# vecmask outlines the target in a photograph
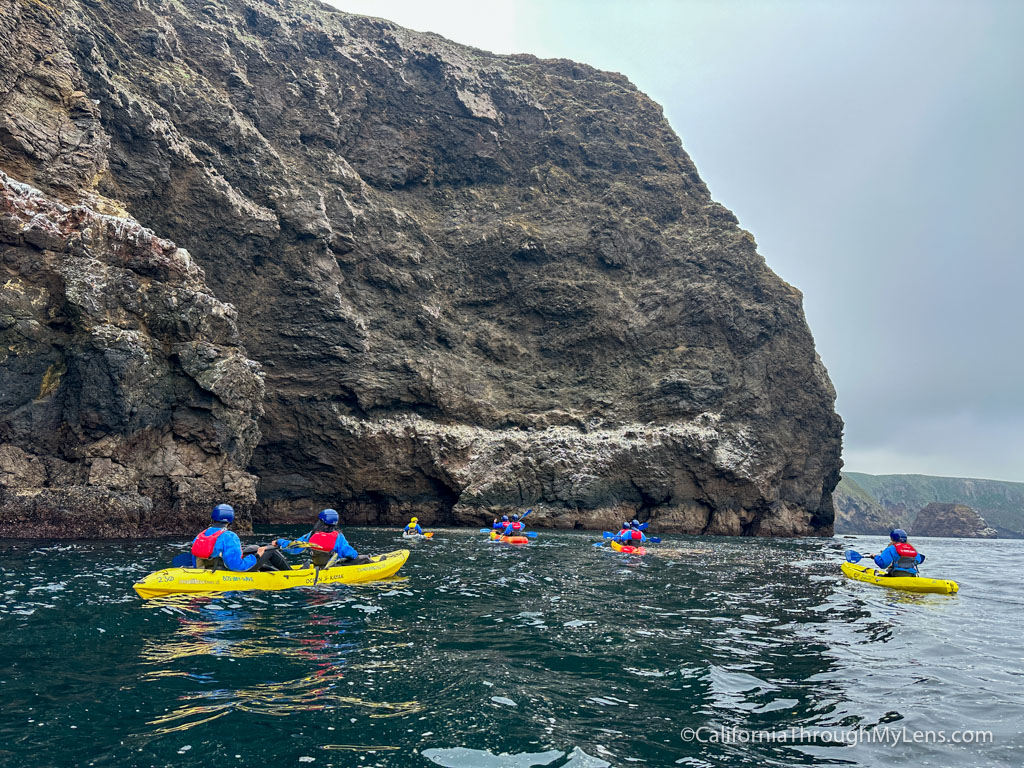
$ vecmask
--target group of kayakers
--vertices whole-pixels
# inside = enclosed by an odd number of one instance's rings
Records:
[[[643,531],[641,523],[636,518],[631,521],[623,522],[620,531],[613,536],[611,540],[623,544],[637,546],[647,542],[647,538]]]
[[[279,538],[269,545],[242,548],[240,538],[229,528],[235,518],[234,508],[227,504],[218,504],[211,512],[212,524],[195,537],[190,549],[193,567],[238,571],[266,571],[289,570],[291,566],[283,554],[297,555],[309,551],[313,566],[321,568],[339,563],[348,565],[369,562],[369,558],[358,553],[338,528],[339,516],[337,511],[329,508],[321,510],[310,532],[295,540]],[[926,558],[909,543],[906,531],[894,528],[890,533],[890,545],[872,559],[887,576],[914,577],[918,575],[918,567]],[[618,543],[638,546],[648,541],[637,518],[623,523],[621,529],[610,538]],[[522,535],[526,525],[519,514],[493,519],[492,530],[502,536]],[[402,533],[424,535],[417,517],[412,517]]]
[[[211,517],[213,524],[196,536],[191,547],[192,563],[194,567],[236,571],[266,571],[289,570],[291,567],[283,553],[296,555],[308,550],[314,567],[330,566],[337,562],[349,565],[369,562],[369,558],[358,553],[347,541],[338,527],[339,516],[336,510],[328,508],[321,511],[311,531],[298,539],[292,540],[280,538],[269,545],[242,548],[239,536],[229,529],[235,518],[234,508],[226,504],[219,504],[212,510]]]
[[[503,515],[500,520],[495,518],[492,525],[492,529],[502,536],[507,536],[518,535],[525,531],[525,524],[517,513],[511,516]],[[533,510],[527,510],[527,515]]]

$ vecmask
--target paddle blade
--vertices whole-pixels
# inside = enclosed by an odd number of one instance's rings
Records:
[[[859,562],[863,557],[857,552],[851,549],[845,552],[845,557],[847,561],[854,564]]]
[[[616,535],[615,534],[610,532],[605,531],[604,533],[603,531],[603,538],[608,539],[612,538]]]
[[[431,538],[434,534],[434,532],[428,532],[423,534],[425,538]]]
[[[606,542],[602,541],[600,542],[595,543],[591,546],[598,548],[603,547],[605,543]]]
[[[486,529],[480,529],[480,533],[490,533],[491,529]]]
[[[652,543],[661,543],[661,538],[659,537],[648,537],[648,541]]]
[[[190,553],[182,553],[173,558],[171,562],[172,567],[192,567],[192,557]]]
[[[643,531],[647,529],[650,523],[649,522],[645,522],[639,525],[639,530]]]
[[[535,538],[539,535],[537,532],[525,532],[524,535],[530,538]]]

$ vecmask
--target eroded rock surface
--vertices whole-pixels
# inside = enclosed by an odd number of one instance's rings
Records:
[[[215,498],[251,507],[255,501],[256,478],[245,470],[258,441],[263,385],[258,367],[239,347],[233,309],[208,294],[202,271],[186,252],[129,219],[99,214],[85,205],[68,207],[0,172],[0,439],[0,536],[125,536],[175,532],[196,525]]]
[[[966,505],[958,504],[933,502],[924,507],[917,514],[911,532],[914,536],[968,538],[997,538],[997,531],[989,526],[977,511]]]
[[[310,2],[19,0],[4,6],[0,33],[0,168],[69,202],[89,193],[124,206],[137,220],[186,247],[203,269],[213,294],[237,307],[241,342],[267,372],[262,437],[248,468],[258,476],[261,519],[272,520],[330,503],[350,522],[395,523],[412,511],[426,522],[476,522],[493,513],[533,506],[537,524],[606,527],[625,515],[655,520],[660,530],[758,535],[822,535],[832,531],[832,491],[839,478],[841,422],[833,410],[834,393],[803,317],[800,293],[773,274],[730,212],[714,201],[658,106],[621,76],[571,62],[491,54]]]

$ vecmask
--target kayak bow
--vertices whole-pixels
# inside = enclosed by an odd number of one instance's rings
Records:
[[[889,577],[869,566],[843,562],[842,571],[845,576],[855,580],[880,586],[920,593],[952,594],[958,592],[959,586],[956,581],[921,577]]]
[[[216,571],[188,567],[164,569],[150,574],[132,586],[143,600],[167,595],[218,592],[257,590],[280,590],[303,586],[312,586],[316,583],[323,584],[348,584],[368,582],[392,576],[404,565],[409,555],[409,550],[402,549],[372,557],[369,563],[336,566],[320,569],[318,579],[315,567],[278,571],[238,572],[223,570]]]

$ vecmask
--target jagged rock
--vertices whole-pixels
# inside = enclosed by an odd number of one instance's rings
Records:
[[[252,508],[257,478],[244,471],[258,441],[263,386],[260,371],[239,346],[233,308],[210,297],[201,270],[184,251],[131,220],[98,214],[85,205],[68,207],[0,172],[0,282],[0,317],[8,319],[0,330],[0,536],[127,536],[179,531],[197,525],[215,498]]]
[[[997,538],[997,532],[989,526],[977,511],[965,505],[959,504],[933,502],[922,508],[917,514],[910,533],[916,536],[964,538]]]
[[[605,526],[637,514],[665,530],[756,535],[828,535],[833,527],[832,491],[839,479],[841,426],[832,388],[804,320],[799,292],[773,275],[729,210],[714,202],[658,106],[623,77],[571,62],[492,54],[304,0],[280,4],[255,0],[107,1],[8,4],[0,19],[0,168],[65,200],[89,198],[107,210],[120,207],[193,253],[215,295],[237,306],[240,340],[267,369],[263,438],[248,467],[258,476],[261,519],[274,520],[330,503],[350,522],[393,523],[412,511],[431,522],[475,522],[495,512],[532,505],[538,522],[559,526]],[[244,363],[210,363],[201,342],[221,321],[211,303],[163,313],[169,333],[190,335],[167,358],[226,412],[232,392],[251,403]],[[172,423],[205,446],[245,433],[240,414],[211,423],[194,407],[175,409]],[[140,376],[132,338],[110,331],[108,365],[116,377]],[[93,310],[94,268],[76,261],[75,303]],[[27,343],[39,367],[55,361],[37,338]],[[120,487],[124,478],[108,466],[97,473]],[[36,228],[31,241],[46,247],[53,233]],[[98,418],[81,409],[70,416],[89,426]]]

